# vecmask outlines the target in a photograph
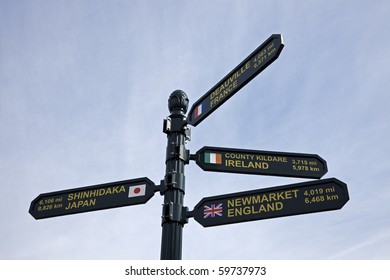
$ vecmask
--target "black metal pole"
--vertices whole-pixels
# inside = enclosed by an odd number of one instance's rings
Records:
[[[189,161],[189,151],[185,149],[185,142],[190,139],[190,131],[186,124],[185,114],[188,108],[188,97],[182,90],[176,90],[170,96],[168,102],[168,107],[171,113],[169,117],[164,120],[164,126],[163,130],[167,135],[166,172],[165,178],[162,183],[163,188],[160,194],[164,195],[164,201],[162,215],[162,230],[161,253],[161,260],[180,260],[182,257],[182,232],[184,224],[188,222],[186,216],[187,208],[183,206],[183,202],[185,190],[185,184],[184,167]]]

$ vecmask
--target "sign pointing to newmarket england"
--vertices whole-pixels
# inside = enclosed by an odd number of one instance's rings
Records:
[[[204,198],[195,206],[194,210],[188,213],[188,217],[192,217],[204,227],[216,226],[244,222],[273,218],[303,214],[326,211],[341,209],[346,204],[349,199],[347,185],[339,180],[334,178],[329,179],[319,180],[310,182],[294,184],[277,187],[262,189]]]
[[[188,123],[194,126],[196,126],[209,115],[225,102],[249,82],[278,58],[284,46],[282,36],[279,34],[274,34],[269,38],[218,83],[198,100],[198,101],[193,104],[188,114]]]
[[[280,152],[262,151],[229,148],[211,147],[206,146],[199,150],[195,156],[197,165],[206,171],[223,172],[262,175],[268,175],[318,179],[327,173],[327,166],[326,161],[317,155],[311,154],[289,153]]]
[[[154,183],[149,179],[145,177],[136,179],[122,181],[66,190],[62,191],[40,194],[37,198],[32,201],[29,212],[35,219],[41,219],[65,215],[74,214],[105,209],[146,203],[150,198],[154,196],[154,192],[157,191]]]

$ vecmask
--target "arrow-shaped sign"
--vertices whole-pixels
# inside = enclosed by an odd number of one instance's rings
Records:
[[[243,87],[278,58],[284,46],[282,36],[279,34],[274,34],[269,38],[227,75],[196,102],[192,106],[188,114],[188,123],[194,126],[196,126]]]
[[[54,192],[41,194],[31,202],[29,213],[36,219],[41,219],[65,215],[74,214],[105,209],[146,203],[154,194],[158,190],[154,183],[149,179],[145,177],[136,179],[128,180],[97,185]]]
[[[244,222],[273,218],[341,209],[346,204],[349,199],[347,185],[336,178],[327,179],[262,189],[203,198],[194,208],[194,210],[188,213],[188,217],[192,217],[204,227],[216,226]]]
[[[199,150],[195,156],[196,162],[203,170],[208,171],[249,174],[262,175],[268,175],[318,179],[327,173],[327,166],[326,161],[319,156],[314,154],[291,153],[253,150],[215,147],[206,147]]]

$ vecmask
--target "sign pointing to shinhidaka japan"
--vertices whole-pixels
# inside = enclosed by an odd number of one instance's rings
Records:
[[[157,190],[155,184],[149,179],[147,177],[135,179],[115,182],[91,186],[41,194],[31,202],[29,213],[36,219],[41,219],[79,213],[106,209],[140,204],[144,204],[152,197]]]
[[[195,155],[196,164],[204,170],[209,171],[235,173],[248,174],[281,176],[318,179],[327,173],[327,166],[326,161],[319,156],[314,154],[288,153],[282,152],[262,151],[242,149],[214,147],[206,147],[199,150]]]
[[[192,126],[196,126],[243,87],[278,58],[284,46],[282,36],[279,34],[273,34],[243,61],[197,101],[193,105],[189,111],[187,120]]]
[[[335,178],[321,180],[262,189],[203,198],[194,208],[194,210],[188,213],[188,217],[192,217],[204,227],[216,226],[244,222],[310,213],[341,209],[349,200],[349,196],[346,184]]]

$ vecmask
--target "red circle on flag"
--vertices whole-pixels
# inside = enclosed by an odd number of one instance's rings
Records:
[[[132,191],[136,194],[137,194],[141,192],[141,189],[138,187],[136,188]]]

